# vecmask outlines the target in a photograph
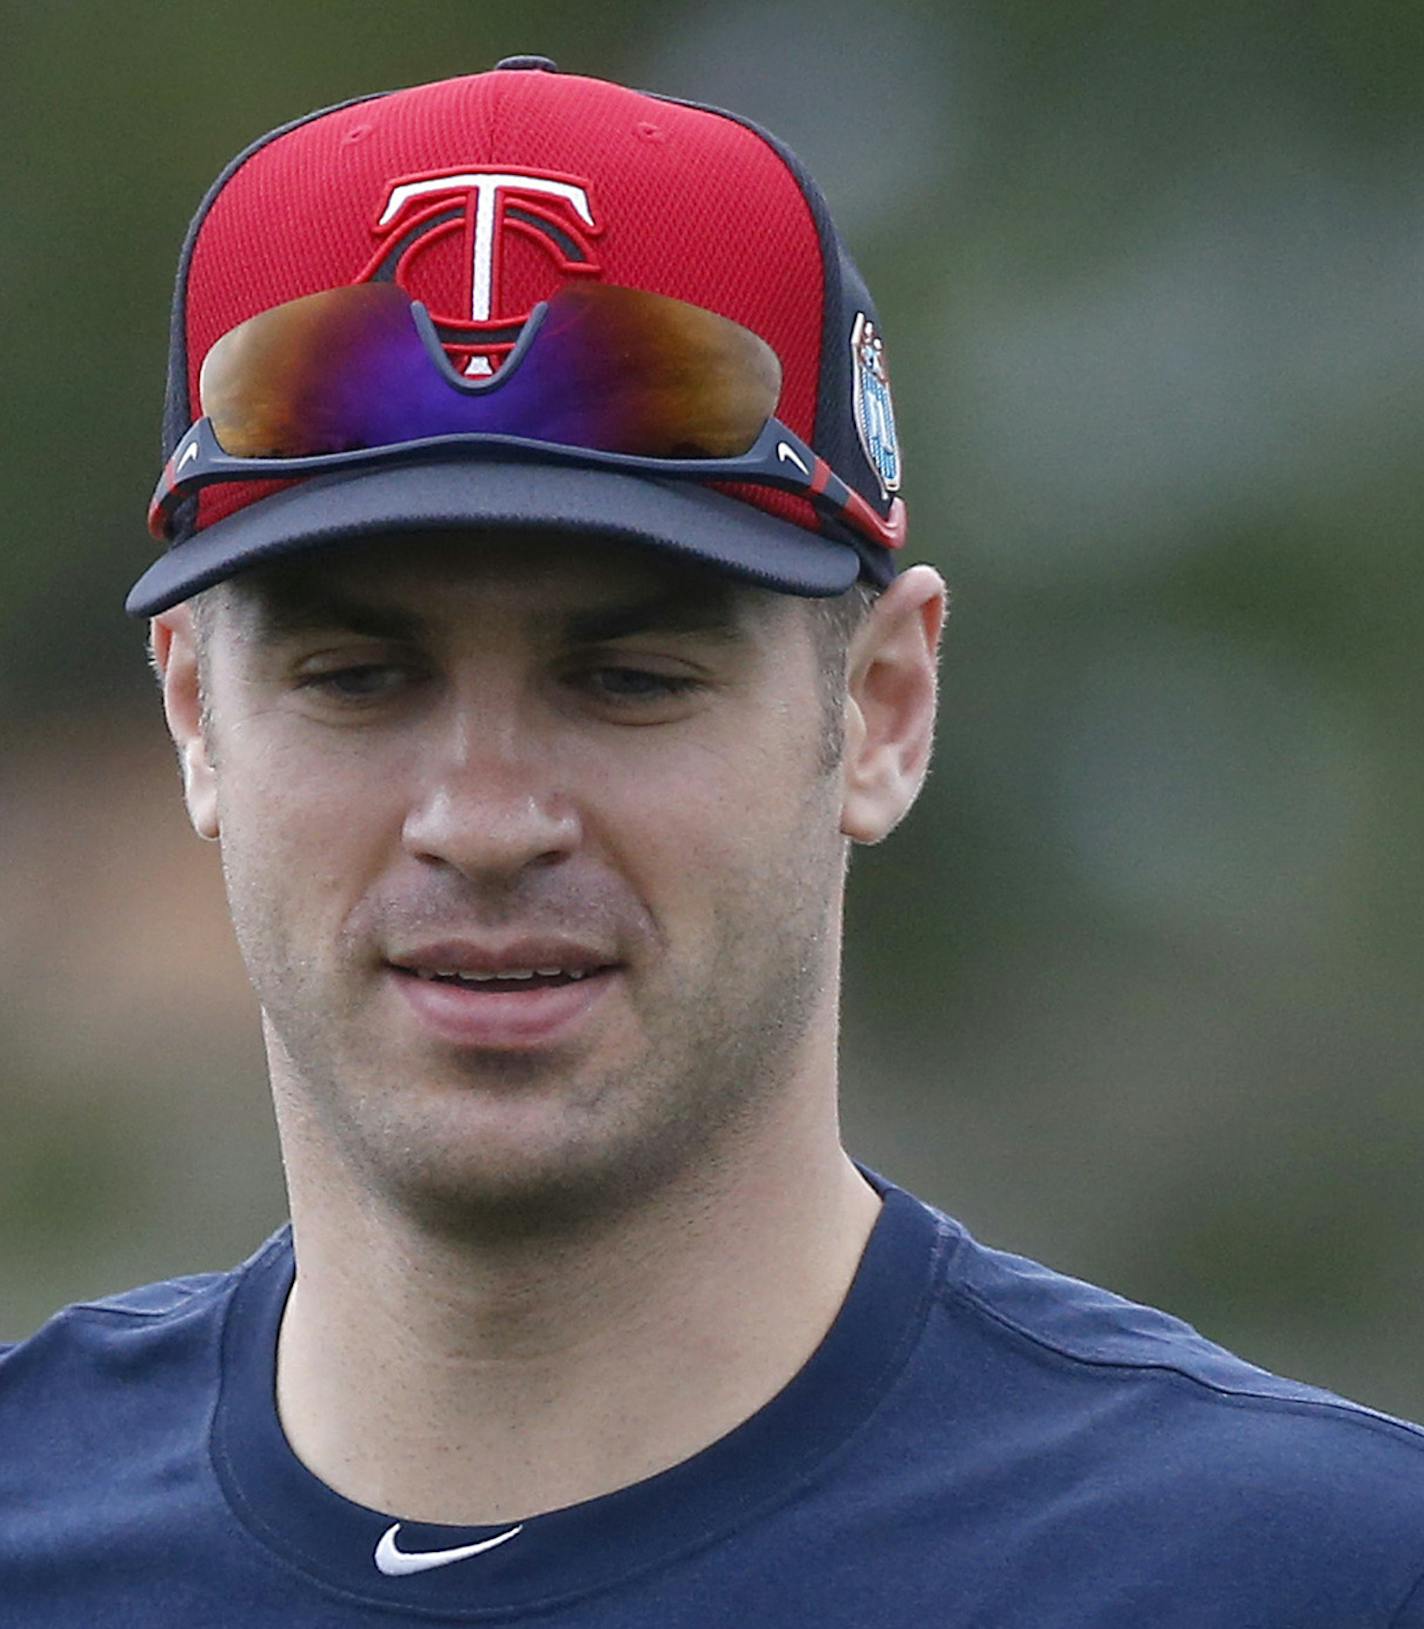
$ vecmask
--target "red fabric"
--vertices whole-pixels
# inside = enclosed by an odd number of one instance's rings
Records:
[[[819,243],[811,212],[793,176],[771,146],[732,119],[652,99],[603,81],[529,70],[506,70],[396,92],[310,121],[260,148],[229,179],[200,229],[191,260],[187,304],[190,397],[196,412],[198,376],[204,354],[223,333],[255,313],[302,295],[368,277],[400,234],[459,207],[462,216],[419,237],[398,263],[397,280],[442,323],[470,323],[473,192],[414,198],[387,229],[376,224],[395,183],[413,178],[492,170],[567,178],[587,188],[595,221],[590,229],[560,200],[504,193],[499,201],[504,223],[497,233],[490,322],[509,327],[571,276],[589,276],[661,292],[720,312],[761,334],[776,351],[784,368],[780,416],[808,442],[812,437],[820,356],[823,278]],[[201,499],[200,525],[207,525],[263,494],[253,485],[212,488]],[[742,486],[738,497],[811,527],[815,514],[806,501]],[[513,207],[567,234],[586,261],[566,259],[540,226],[508,218]],[[458,366],[472,352],[451,349]]]

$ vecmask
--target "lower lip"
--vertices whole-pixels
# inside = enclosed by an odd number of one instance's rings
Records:
[[[542,985],[523,990],[473,988],[448,981],[429,979],[392,967],[387,971],[419,1019],[440,1037],[459,1046],[510,1051],[538,1048],[567,1040],[608,993],[618,972],[612,967],[562,985]]]

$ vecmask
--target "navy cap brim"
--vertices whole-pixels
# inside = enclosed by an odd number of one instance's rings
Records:
[[[853,547],[802,528],[709,487],[569,466],[481,460],[404,465],[317,477],[270,495],[173,546],[144,573],[127,596],[126,609],[133,617],[157,614],[227,578],[271,562],[380,533],[449,530],[549,529],[603,536],[676,554],[768,588],[809,598],[841,594],[855,582],[862,562]]]

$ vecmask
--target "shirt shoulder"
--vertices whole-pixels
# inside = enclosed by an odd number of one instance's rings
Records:
[[[62,1308],[27,1338],[0,1349],[0,1492],[33,1498],[40,1486],[67,1480],[80,1489],[99,1463],[112,1473],[108,1458],[121,1446],[125,1464],[137,1464],[146,1442],[185,1434],[198,1442],[205,1430],[217,1382],[224,1314],[232,1292],[247,1267],[272,1251],[289,1248],[285,1229],[243,1266],[231,1270],[178,1277]]]
[[[1307,1615],[1278,1621],[1326,1621],[1327,1602],[1337,1621],[1424,1626],[1424,1428],[1323,1389],[1263,1370],[1208,1339],[1182,1320],[1014,1254],[985,1247],[947,1218],[950,1239],[921,1353],[918,1408],[942,1413],[941,1450],[1000,1489],[1016,1509],[1056,1504],[1140,1579],[1155,1572],[1204,1602],[1199,1621],[1216,1623],[1206,1605],[1219,1594],[1241,1618],[1241,1602],[1273,1599]]]
[[[1098,1373],[1104,1382],[1180,1384],[1230,1407],[1280,1412],[1382,1435],[1424,1467],[1424,1428],[1321,1388],[1267,1371],[1216,1343],[1179,1318],[1021,1256],[984,1246],[946,1217],[959,1245],[942,1293],[977,1318],[999,1327],[1008,1339],[1088,1375]]]

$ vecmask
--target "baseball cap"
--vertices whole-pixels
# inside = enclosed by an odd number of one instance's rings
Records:
[[[152,615],[242,571],[286,557],[389,531],[553,529],[663,549],[773,589],[811,597],[841,593],[858,579],[888,584],[903,531],[899,457],[879,317],[813,180],[785,145],[746,119],[721,110],[560,71],[545,57],[516,57],[481,73],[361,98],[315,112],[264,135],[230,163],[203,199],[183,244],[173,307],[163,438],[169,485],[168,546],[128,594],[131,615]],[[437,447],[413,437],[396,460],[353,451],[312,475],[263,462],[257,480],[236,464],[187,495],[173,491],[175,455],[194,457],[202,365],[219,340],[250,320],[330,289],[392,283],[429,316],[420,330],[451,391],[474,397],[533,358],[526,339],[559,291],[598,283],[685,303],[758,335],[781,365],[770,448],[801,489],[758,478],[689,478],[687,462],[555,457],[557,433],[448,437]]]

